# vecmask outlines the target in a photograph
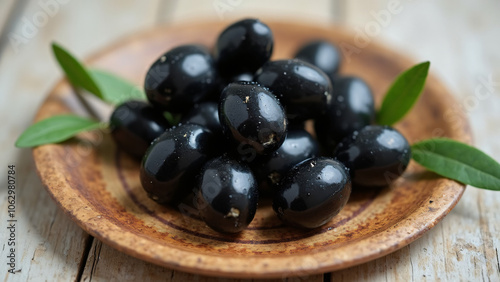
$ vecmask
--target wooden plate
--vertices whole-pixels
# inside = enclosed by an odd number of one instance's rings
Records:
[[[32,151],[39,174],[48,191],[61,208],[86,231],[105,243],[132,256],[174,269],[201,274],[228,277],[280,277],[316,274],[348,267],[386,255],[408,244],[421,236],[443,218],[457,203],[465,189],[464,185],[438,176],[425,170],[412,161],[404,176],[387,188],[354,192],[342,212],[323,227],[308,231],[284,227],[274,214],[268,202],[262,202],[255,218],[247,230],[238,235],[224,235],[211,230],[186,207],[183,212],[173,208],[159,206],[147,197],[140,185],[138,175],[139,165],[115,147],[108,134],[98,132],[80,136],[62,144],[40,146]],[[344,51],[342,73],[358,75],[366,80],[373,88],[378,106],[382,95],[396,76],[414,63],[392,51],[378,45],[360,46],[354,35],[334,27],[327,29],[290,23],[269,23],[275,35],[275,59],[291,57],[298,46],[313,38],[326,38],[338,44]],[[169,27],[148,31],[108,48],[89,60],[90,64],[119,74],[141,85],[149,65],[165,51],[176,45],[194,42],[212,46],[217,35],[224,27],[224,23],[200,23],[200,24]],[[425,138],[444,136],[471,143],[470,127],[462,114],[446,111],[456,103],[448,92],[432,75],[428,80],[423,95],[410,114],[395,127],[412,143]],[[37,120],[57,114],[71,112],[84,113],[65,79],[57,84],[40,109]]]

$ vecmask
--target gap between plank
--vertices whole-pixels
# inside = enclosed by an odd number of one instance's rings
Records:
[[[87,237],[84,247],[84,250],[78,269],[77,277],[76,277],[75,281],[81,281],[89,255],[92,245],[93,245],[94,237],[90,235],[88,235],[88,239]]]

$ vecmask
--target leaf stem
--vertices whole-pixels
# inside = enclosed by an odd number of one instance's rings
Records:
[[[91,106],[88,102],[83,95],[81,90],[74,86],[73,84],[69,83],[74,93],[78,100],[85,110],[92,118],[97,119],[97,120],[102,122],[104,120],[102,116],[93,108]]]

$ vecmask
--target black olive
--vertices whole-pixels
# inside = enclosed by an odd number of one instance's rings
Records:
[[[312,158],[317,156],[319,152],[319,146],[315,139],[306,131],[302,129],[295,130],[289,130],[282,146],[264,161],[255,165],[254,170],[257,179],[259,183],[259,187],[261,191],[271,190],[269,188],[278,186],[284,175],[293,167],[297,164],[307,159]]]
[[[183,124],[168,130],[152,142],[143,159],[140,170],[140,177],[141,183],[150,198],[161,204],[173,203],[178,201],[191,192],[195,184],[195,179],[197,174],[204,163],[219,152],[215,143],[214,135],[208,128],[195,124]]]
[[[333,82],[333,93],[332,98],[327,104],[327,112],[315,121],[315,131],[319,141],[326,151],[331,152],[340,141],[345,137],[349,135],[356,130],[359,130],[365,126],[374,123],[375,115],[374,101],[371,89],[361,78],[353,77],[340,77]]]
[[[206,48],[202,46],[194,45],[182,45],[171,50],[160,57],[150,68],[147,73],[144,85],[145,91],[150,102],[154,105],[162,108],[168,111],[177,113],[186,111],[194,104],[201,101],[213,92],[217,90],[218,84],[218,77],[214,61]]]
[[[263,23],[256,19],[245,19],[234,23],[226,28],[220,35],[217,40],[215,48],[215,57],[217,61],[218,69],[223,76],[230,77],[241,73],[248,72],[254,73],[259,68],[268,61],[271,56],[273,48],[273,36],[269,27]]]
[[[347,170],[343,164],[330,158],[321,157],[319,158],[312,158],[300,163],[287,173],[273,199],[273,209],[281,220],[289,225],[304,228],[315,228],[323,225],[329,221],[338,214],[348,201],[351,191],[351,182]]]
[[[116,107],[110,118],[110,125],[111,135],[118,147],[133,156],[139,159],[143,157],[147,149],[151,142],[166,130],[170,125],[163,115],[162,111],[155,108],[146,102],[142,101],[136,101],[132,100],[124,103]]]
[[[232,78],[231,76],[229,83],[232,82],[246,81],[249,82],[253,80],[253,73],[247,72],[243,73],[241,73],[233,76]]]
[[[320,69],[327,74],[330,78],[334,76],[338,71],[340,66],[341,60],[341,55],[337,47],[331,43],[327,41],[321,40],[316,40],[306,44],[300,48],[295,56],[297,58],[314,65]]]
[[[266,88],[251,82],[236,82],[228,85],[223,91],[221,95],[221,100],[219,104],[219,117],[224,133],[228,139],[237,145],[237,150],[242,151],[246,150],[250,148],[254,154],[263,155],[270,154],[279,148],[285,139],[287,130],[287,118],[284,110],[277,98]]]
[[[197,193],[197,206],[200,215],[204,220],[208,226],[217,231],[222,232],[234,233],[239,232],[246,228],[254,218],[256,212],[258,201],[258,187],[254,177],[250,169],[247,164],[224,155],[220,157],[213,159],[206,163],[202,169],[199,179],[199,189]]]
[[[214,93],[210,98],[211,101],[219,102],[220,98],[220,95],[223,89],[229,84],[233,82],[251,82],[253,79],[253,73],[245,72],[246,73],[241,73],[230,77],[228,78],[220,78],[219,86],[219,90],[215,92]]]
[[[204,103],[195,104],[193,108],[182,118],[181,123],[190,123],[202,125],[210,129],[213,133],[218,135],[222,135],[222,128],[219,119],[218,108],[218,104],[214,102],[202,102]]]
[[[296,59],[282,60],[269,62],[256,72],[254,80],[260,84],[268,88],[278,97],[285,108],[290,121],[298,122],[319,116],[326,111],[326,103],[331,98],[332,86],[330,80],[326,74],[318,68],[306,62]]]
[[[371,125],[354,132],[339,143],[333,154],[335,158],[345,164],[350,170],[351,177],[354,185],[367,186],[375,186],[379,187],[388,185],[402,174],[406,168],[411,157],[411,149],[409,144],[405,137],[396,130],[388,126]]]

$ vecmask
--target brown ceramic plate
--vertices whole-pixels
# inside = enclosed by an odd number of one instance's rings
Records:
[[[64,211],[87,232],[113,247],[128,254],[166,267],[200,274],[231,277],[279,277],[320,273],[348,267],[386,255],[416,240],[443,218],[457,203],[465,189],[464,185],[438,176],[425,170],[412,161],[403,176],[387,188],[353,192],[348,203],[341,213],[323,227],[307,231],[284,227],[274,214],[268,202],[261,203],[255,218],[247,230],[236,236],[221,234],[211,230],[195,215],[158,205],[147,197],[139,183],[139,164],[116,148],[106,132],[82,135],[66,143],[41,146],[33,150],[34,157],[39,174],[48,191]],[[352,52],[345,54],[341,73],[359,75],[372,86],[379,106],[383,94],[396,76],[414,63],[390,50],[374,44],[365,47],[357,46],[354,35],[333,27],[328,29],[289,23],[269,23],[275,35],[274,59],[291,57],[299,45],[311,39],[326,38]],[[212,46],[217,35],[224,27],[224,23],[203,23],[199,24],[161,28],[145,32],[104,50],[90,60],[90,64],[119,74],[141,85],[149,65],[163,52],[176,45],[195,42]],[[455,102],[450,94],[434,77],[430,75],[422,96],[409,115],[395,126],[412,142],[439,135],[470,143],[471,139],[468,124],[462,115],[445,116],[446,109],[451,108]],[[65,79],[55,86],[35,118],[39,120],[57,114],[72,112],[82,113],[82,109]]]

